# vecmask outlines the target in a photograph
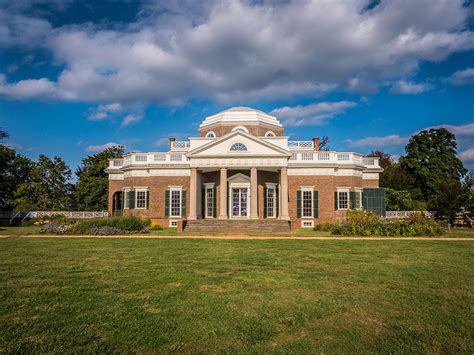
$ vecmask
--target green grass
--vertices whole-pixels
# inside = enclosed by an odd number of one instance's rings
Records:
[[[31,225],[32,226],[18,227],[0,227],[0,237],[1,235],[14,236],[20,236],[25,235],[38,234],[39,226]]]
[[[35,239],[15,238],[0,239],[0,352],[178,352],[214,352],[218,351],[265,352],[271,351],[305,353],[309,352],[418,353],[473,353],[474,243],[469,241],[366,241],[332,240],[323,241],[273,240],[109,239]]]

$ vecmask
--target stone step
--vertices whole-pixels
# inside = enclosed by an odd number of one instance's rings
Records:
[[[234,233],[257,232],[286,232],[290,231],[290,225],[289,221],[279,220],[214,220],[199,219],[197,220],[188,220],[183,229],[188,232],[213,232]]]

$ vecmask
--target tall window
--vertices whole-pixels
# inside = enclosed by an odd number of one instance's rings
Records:
[[[358,209],[362,209],[362,191],[360,190],[356,190],[355,193],[355,208]]]
[[[205,192],[206,204],[205,209],[206,207],[205,216],[205,217],[209,218],[214,216],[214,187],[212,186],[206,186]]]
[[[247,147],[242,143],[235,143],[231,146],[230,151],[247,151]]]
[[[276,217],[276,211],[275,209],[277,201],[276,202],[277,197],[276,190],[276,186],[268,186],[267,184],[267,197],[266,195],[267,201],[266,200],[267,210],[267,217],[272,218]]]
[[[130,189],[124,189],[123,194],[123,203],[124,209],[129,209],[129,195]]]
[[[306,188],[302,188],[302,217],[313,217],[313,189]]]
[[[338,190],[337,195],[338,199],[338,203],[337,205],[339,210],[344,210],[349,208],[349,191],[347,190]]]
[[[146,207],[146,197],[147,191],[145,190],[136,190],[136,206],[134,206],[138,209],[145,209]]]
[[[173,217],[180,217],[181,215],[181,189],[171,189],[170,192],[170,216]]]

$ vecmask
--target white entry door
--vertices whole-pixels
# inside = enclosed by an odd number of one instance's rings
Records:
[[[248,217],[249,213],[248,202],[249,202],[248,197],[248,188],[244,187],[231,188],[231,214],[232,218]]]

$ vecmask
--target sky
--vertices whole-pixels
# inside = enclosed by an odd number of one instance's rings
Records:
[[[404,148],[410,136],[430,127],[445,127],[456,135],[459,156],[470,170],[474,165],[474,2],[466,0],[317,0],[277,1],[257,0],[170,0],[166,1],[114,0],[0,0],[0,127],[11,135],[7,143],[19,153],[36,160],[40,154],[61,156],[74,170],[84,157],[115,144],[122,144],[127,151],[166,151],[169,136],[182,140],[197,135],[197,127],[208,116],[233,106],[250,106],[274,115],[281,121],[290,140],[309,140],[317,136],[329,135],[331,150],[367,153],[377,148],[396,157],[404,154]]]

